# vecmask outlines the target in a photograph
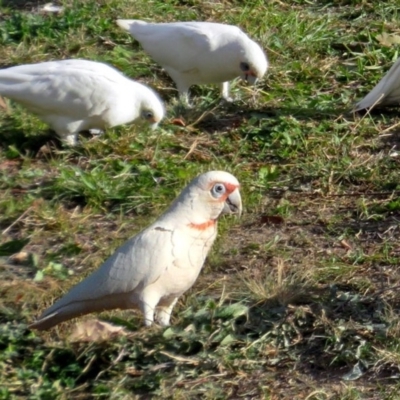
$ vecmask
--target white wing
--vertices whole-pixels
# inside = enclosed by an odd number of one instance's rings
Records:
[[[114,294],[128,293],[134,291],[138,286],[144,287],[158,279],[161,274],[167,267],[171,260],[172,251],[168,244],[171,242],[171,231],[161,231],[152,229],[147,230],[135,237],[130,239],[117,249],[113,255],[108,259],[93,273],[73,288],[61,299],[53,305],[59,307],[70,301],[79,301],[102,298],[102,297]]]
[[[161,228],[154,225],[128,241],[119,248],[115,252],[102,266],[74,287],[65,295],[44,312],[30,327],[41,329],[46,329],[63,321],[88,313],[118,308],[130,308],[134,305],[130,300],[130,296],[156,281],[173,262],[173,230]]]
[[[80,115],[84,110],[84,117],[88,116],[88,112],[93,114],[100,113],[104,107],[101,99],[108,99],[113,93],[116,84],[120,83],[122,78],[128,81],[119,72],[104,64],[82,60],[65,60],[13,67],[0,70],[0,94],[21,103],[29,109],[38,113],[62,113],[62,115]],[[96,99],[91,95],[96,90]]]
[[[356,104],[355,111],[364,109],[369,108],[376,104],[391,104],[400,103],[400,57],[387,73],[369,93],[366,97]]]
[[[144,49],[156,62],[165,67],[169,67],[180,72],[186,72],[197,69],[199,61],[206,62],[203,57],[209,57],[210,52],[217,48],[224,39],[223,37],[228,33],[231,35],[243,35],[243,32],[238,28],[233,26],[213,23],[199,22],[159,23],[147,23],[137,20],[117,20],[118,25],[122,28],[130,32],[133,37],[140,42]]]

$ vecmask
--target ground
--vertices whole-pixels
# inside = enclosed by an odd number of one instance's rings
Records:
[[[399,56],[398,1],[256,1],[252,2],[228,1],[63,1],[57,3],[65,8],[61,14],[50,15],[40,11],[44,2],[3,2],[0,8],[0,58],[2,67],[65,58],[86,58],[110,63],[129,76],[155,88],[167,104],[167,118],[156,132],[129,125],[110,129],[101,137],[81,136],[78,148],[63,147],[46,126],[16,103],[7,102],[7,110],[0,113],[0,293],[0,399],[150,399],[303,399],[312,400],[399,399],[400,327],[399,262],[400,256],[399,145],[400,129],[398,108],[378,110],[370,114],[352,114],[352,106],[373,87]],[[26,327],[43,309],[99,265],[120,244],[154,220],[194,176],[211,169],[224,169],[239,177],[245,210],[241,220],[227,217],[220,221],[218,239],[197,282],[177,303],[170,328],[143,328],[140,313],[117,310],[64,323],[48,332],[33,332]],[[205,20],[237,24],[266,49],[271,66],[265,78],[254,88],[236,80],[233,84],[234,103],[220,103],[218,88],[212,86],[192,87],[193,109],[184,109],[179,105],[173,81],[142,50],[139,44],[115,25],[116,18],[132,18],[156,21]],[[79,332],[92,323],[97,327],[86,338]],[[114,332],[104,321],[123,328]]]

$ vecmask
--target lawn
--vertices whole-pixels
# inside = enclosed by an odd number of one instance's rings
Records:
[[[15,103],[8,102],[8,111],[0,111],[0,399],[223,399],[386,400],[399,398],[400,354],[400,181],[400,117],[398,109],[387,109],[362,116],[351,113],[353,104],[369,91],[399,56],[399,45],[389,43],[387,37],[400,38],[398,0],[264,1],[102,0],[62,1],[64,12],[52,15],[39,12],[42,2],[0,1],[0,67],[67,58],[85,58],[109,63],[135,79],[156,89],[167,104],[167,117],[157,131],[141,130],[134,126],[117,127],[96,138],[81,134],[78,148],[62,147],[43,123]],[[46,307],[105,260],[117,246],[155,220],[194,176],[211,169],[225,169],[239,178],[245,211],[241,219],[226,217],[220,221],[218,239],[196,284],[177,302],[169,328],[144,328],[140,312],[118,310],[67,322],[47,332],[30,331],[27,326]],[[114,21],[119,17],[154,21],[205,20],[239,25],[266,50],[271,66],[266,76],[255,89],[237,80],[233,84],[234,104],[221,103],[217,86],[192,87],[193,109],[180,108],[173,82]],[[123,328],[117,333],[105,331],[103,337],[77,338],[76,325],[96,318]]]

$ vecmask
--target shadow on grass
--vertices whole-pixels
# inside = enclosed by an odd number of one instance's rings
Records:
[[[13,9],[26,10],[30,10],[42,5],[43,5],[49,2],[48,0],[2,0],[1,5],[4,7],[8,7]]]
[[[373,235],[375,239],[384,239],[383,235],[390,229],[400,229],[400,211],[398,210],[391,211],[390,210],[390,215],[384,216],[383,215],[380,221],[367,220],[361,221],[350,222],[346,224],[340,223],[332,229],[350,230],[356,234],[360,233],[369,234]],[[389,207],[387,207],[387,210],[384,210],[384,206],[381,206],[380,212],[389,211]],[[400,203],[397,207],[400,208]],[[387,194],[384,196],[387,197]]]
[[[356,288],[328,285],[324,288],[303,287],[303,295],[309,294],[308,299],[304,298],[285,305],[281,303],[279,298],[271,298],[250,308],[247,327],[254,330],[254,341],[248,347],[264,348],[273,347],[278,348],[272,361],[273,365],[282,367],[292,364],[295,370],[307,374],[312,373],[316,379],[322,374],[331,383],[348,379],[369,378],[383,378],[398,373],[398,367],[394,373],[391,362],[383,363],[378,368],[376,363],[379,358],[379,353],[372,350],[380,347],[387,339],[390,322],[385,314],[388,304],[383,291],[361,296]],[[398,295],[394,295],[389,303],[393,307],[397,307],[400,299]]]
[[[355,114],[360,116],[361,117],[368,117],[368,113],[369,114],[373,117],[391,116],[396,117],[399,115],[399,107],[397,106],[384,106],[380,107],[379,106],[375,107],[371,110],[367,110],[365,109],[357,111]]]
[[[260,109],[254,109],[246,108],[241,105],[233,103],[226,103],[219,106],[215,111],[209,113],[197,124],[197,128],[210,133],[225,129],[232,129],[240,127],[248,128],[244,125],[250,123],[253,125],[259,121],[262,121],[262,128],[256,135],[269,134],[269,127],[272,128],[278,124],[276,118],[283,117],[295,117],[296,119],[305,121],[310,120],[333,120],[340,116],[348,113],[349,109],[336,109],[332,111],[322,111],[311,108],[307,109],[303,108],[272,108],[267,107]]]
[[[351,218],[336,223],[320,224],[316,227],[319,234],[324,232],[330,235],[339,236],[344,234],[349,235],[357,235],[358,239],[362,240],[373,245],[387,241],[388,243],[397,241],[397,236],[400,231],[400,202],[398,199],[399,191],[389,189],[386,191],[370,193],[355,193],[357,197],[361,196],[366,199],[374,199],[375,204],[370,206],[368,211],[370,215],[375,218],[359,218],[358,213],[352,205],[347,210],[343,208],[343,214],[354,214]]]
[[[387,149],[400,151],[400,127],[396,128],[387,132],[387,134],[383,134],[380,138],[380,143],[381,141],[382,145],[383,146],[379,147],[379,150]]]
[[[328,285],[322,288],[302,285],[301,290],[296,286],[285,288],[299,294],[286,304],[282,302],[282,294],[258,303],[246,302],[216,304],[206,296],[198,297],[196,307],[189,307],[182,311],[177,324],[167,328],[142,328],[116,336],[112,339],[101,343],[88,342],[70,343],[62,325],[58,331],[67,342],[54,346],[52,333],[31,333],[22,322],[23,318],[9,308],[0,309],[0,320],[3,324],[0,333],[0,350],[7,356],[9,371],[29,370],[40,371],[41,382],[39,387],[45,394],[57,380],[60,390],[67,386],[82,394],[91,392],[105,380],[120,382],[125,390],[135,390],[135,395],[157,393],[162,387],[175,386],[177,372],[187,377],[204,375],[221,376],[217,383],[223,386],[229,383],[229,372],[221,375],[221,371],[231,371],[232,377],[245,373],[249,375],[256,374],[255,364],[272,373],[289,369],[294,372],[321,374],[331,383],[340,381],[361,360],[365,368],[360,376],[379,377],[390,373],[391,364],[375,366],[377,356],[372,349],[383,340],[388,327],[384,317],[385,304],[379,295],[360,296],[349,288],[345,290]],[[29,395],[29,386],[20,385],[21,395]],[[11,356],[7,354],[7,349],[17,347],[19,352]],[[126,326],[139,324],[121,323]],[[362,353],[359,346],[366,346]]]
[[[286,108],[272,108],[267,107],[257,110],[245,110],[249,113],[256,115],[268,117],[291,116],[295,117],[299,120],[307,120],[330,119],[334,119],[342,115],[350,113],[348,108],[334,108],[329,111],[318,110],[314,108],[298,108],[294,107]]]
[[[15,124],[13,118],[9,116],[2,116],[2,125],[0,129],[0,146],[6,150],[12,151],[13,147],[18,152],[25,154],[27,153],[36,155],[41,148],[45,145],[50,144],[59,148],[61,147],[61,144],[54,132],[49,129],[34,136],[28,136],[24,131],[15,128]]]

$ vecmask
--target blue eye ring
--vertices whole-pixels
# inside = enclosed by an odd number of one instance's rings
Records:
[[[226,190],[225,185],[221,183],[216,183],[211,190],[211,195],[215,198],[219,198],[225,194]]]
[[[152,112],[148,110],[144,110],[142,113],[142,117],[147,120],[150,120],[154,118],[154,114]]]

